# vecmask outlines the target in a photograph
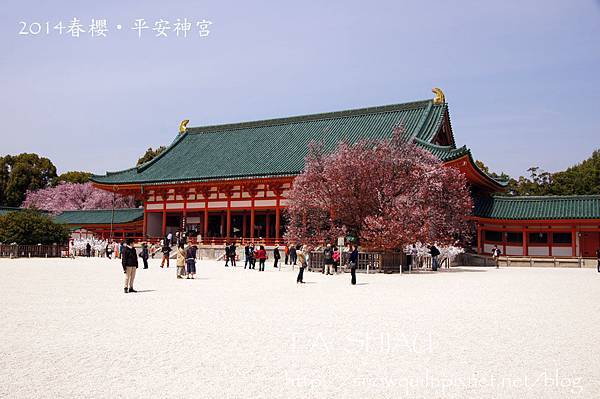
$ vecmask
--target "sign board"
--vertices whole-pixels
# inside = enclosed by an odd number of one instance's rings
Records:
[[[337,242],[337,246],[340,248],[344,247],[345,241],[344,237],[338,237]]]

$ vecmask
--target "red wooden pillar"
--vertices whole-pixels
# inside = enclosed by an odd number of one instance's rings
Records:
[[[255,204],[254,206],[255,200],[253,195],[251,201],[250,221],[250,238],[252,239],[254,238],[255,222]]]
[[[478,248],[477,250],[478,254],[482,254],[483,252],[483,235],[482,226],[479,224],[477,224],[477,242]]]
[[[165,237],[166,233],[166,201],[167,193],[165,192],[162,193],[163,205],[162,224],[162,237]]]
[[[523,256],[528,256],[528,236],[526,228],[526,226],[523,226],[522,229],[522,233],[523,237],[522,242],[523,240]]]
[[[502,254],[505,255],[506,255],[507,252],[506,251],[507,235],[506,228],[507,227],[503,226],[502,233],[502,244],[503,248],[502,249]]]
[[[189,189],[184,189],[183,192],[183,198],[184,202],[183,213],[181,224],[181,228],[183,232],[185,232],[187,223],[187,205],[189,193]]]
[[[547,232],[548,238],[548,242],[549,256],[553,256],[552,252],[553,242],[553,235],[551,230],[548,230],[548,234]]]
[[[275,239],[279,241],[280,235],[280,197],[278,194],[276,202],[275,221]]]
[[[231,235],[231,195],[229,192],[227,195],[227,200],[226,221],[226,233],[225,235],[228,240]]]
[[[571,235],[572,245],[571,243],[572,251],[572,256],[575,257],[577,256],[576,249],[576,227],[574,226],[573,225],[571,231]]]
[[[147,236],[147,231],[148,217],[148,213],[144,204],[143,222],[143,238],[145,239]]]
[[[209,219],[208,210],[208,203],[206,200],[205,205],[203,221],[203,235],[206,240],[208,229],[208,217]]]

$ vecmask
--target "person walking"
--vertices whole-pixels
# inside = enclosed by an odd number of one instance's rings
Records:
[[[323,251],[324,263],[323,274],[329,275],[333,275],[332,271],[333,261],[333,250],[330,243],[328,243]]]
[[[259,271],[264,271],[265,269],[265,262],[267,258],[267,254],[264,246],[260,245],[259,249],[256,252],[256,259],[258,259],[259,263]]]
[[[133,238],[128,238],[121,254],[122,265],[125,276],[124,291],[126,293],[133,293],[137,292],[133,287],[134,279],[135,281],[136,270],[138,266],[138,261],[136,251],[133,245]]]
[[[226,242],[225,245],[224,249],[225,267],[226,267],[230,266],[228,265],[230,258],[230,246],[228,242]]]
[[[161,267],[162,269],[166,260],[166,267],[169,268],[169,262],[171,249],[169,245],[168,246],[168,241],[166,238],[163,242],[161,251],[162,253]]]
[[[112,250],[111,245],[110,243],[107,243],[105,250],[107,258],[110,259],[111,259]]]
[[[119,258],[122,259],[122,256],[126,243],[127,242],[123,241],[120,243],[119,250]]]
[[[197,249],[196,245],[191,245],[193,246],[188,246],[186,253],[187,276],[187,278],[189,278],[194,279],[196,272],[196,255]]]
[[[178,245],[177,250],[177,257],[176,261],[177,271],[177,278],[180,279],[185,275],[186,253],[185,248],[184,250],[184,246],[182,243]]]
[[[169,245],[170,247],[173,243],[173,236],[172,232],[169,232],[167,235],[167,239],[166,239],[168,247]]]
[[[492,250],[492,256],[497,269],[498,267],[499,269],[499,258],[502,252],[501,251],[495,244]]]
[[[250,245],[251,244],[247,243],[246,244],[244,247],[244,256],[245,260],[244,265],[244,270],[249,265],[250,261],[250,256],[251,258],[250,251]],[[250,265],[251,267],[251,264]]]
[[[410,254],[409,271],[411,271],[416,266],[418,257],[418,251],[416,247],[416,244],[413,243],[411,248],[410,249]]]
[[[291,249],[294,249],[293,254],[294,252],[294,263],[295,265],[297,260],[299,263],[299,271],[297,277],[297,284],[299,283],[304,284],[305,282],[303,280],[304,270],[307,264],[306,260],[306,256],[303,250],[303,247],[299,244],[298,243],[297,247],[292,247]],[[292,252],[290,249],[290,253],[293,253]]]
[[[253,243],[251,243],[249,251],[250,257],[250,264],[249,269],[255,269],[256,258],[256,254],[255,247]]]
[[[86,244],[85,251],[86,257],[88,257],[88,259],[91,255],[91,246],[89,242]]]
[[[142,245],[142,249],[140,255],[143,261],[144,267],[142,268],[147,269],[148,269],[148,263],[149,253],[148,246],[146,242],[145,241]]]
[[[278,266],[278,262],[280,258],[279,246],[276,244],[273,251],[274,263],[274,268],[277,268]]]
[[[237,253],[236,255],[237,248],[235,244],[235,242],[232,242],[230,246],[229,253],[230,258],[232,267],[236,267],[236,259]]]
[[[338,272],[338,266],[340,263],[341,254],[339,249],[336,247],[334,247],[333,254],[333,263],[334,273],[337,274]]]
[[[285,265],[288,265],[289,257],[289,253],[290,249],[288,245],[286,245],[284,249],[285,257]]]
[[[440,255],[440,251],[439,250],[435,245],[432,245],[428,248],[430,249],[430,253],[432,260],[432,271],[437,271],[439,265],[438,262],[438,256]]]
[[[359,255],[357,246],[351,244],[350,248],[351,250],[349,261],[349,265],[351,272],[351,285],[356,285],[356,270],[357,268]]]
[[[297,263],[297,249],[296,247],[292,245],[289,250],[290,262],[292,265],[296,265]]]
[[[600,274],[600,248],[598,248],[596,252],[597,258],[597,269]]]

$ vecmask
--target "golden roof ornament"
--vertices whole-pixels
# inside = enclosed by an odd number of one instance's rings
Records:
[[[435,99],[434,97],[433,102],[435,104],[444,104],[445,102],[445,96],[443,92],[440,88],[434,87],[433,89],[432,87],[432,91],[435,95]]]
[[[187,129],[187,125],[189,122],[189,120],[187,119],[183,120],[182,120],[179,126],[179,133],[181,134],[185,133],[186,129]]]

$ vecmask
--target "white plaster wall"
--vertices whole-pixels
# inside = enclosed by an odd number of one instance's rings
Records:
[[[549,248],[546,246],[541,247],[533,246],[529,246],[528,248],[528,252],[529,256],[549,256]]]

